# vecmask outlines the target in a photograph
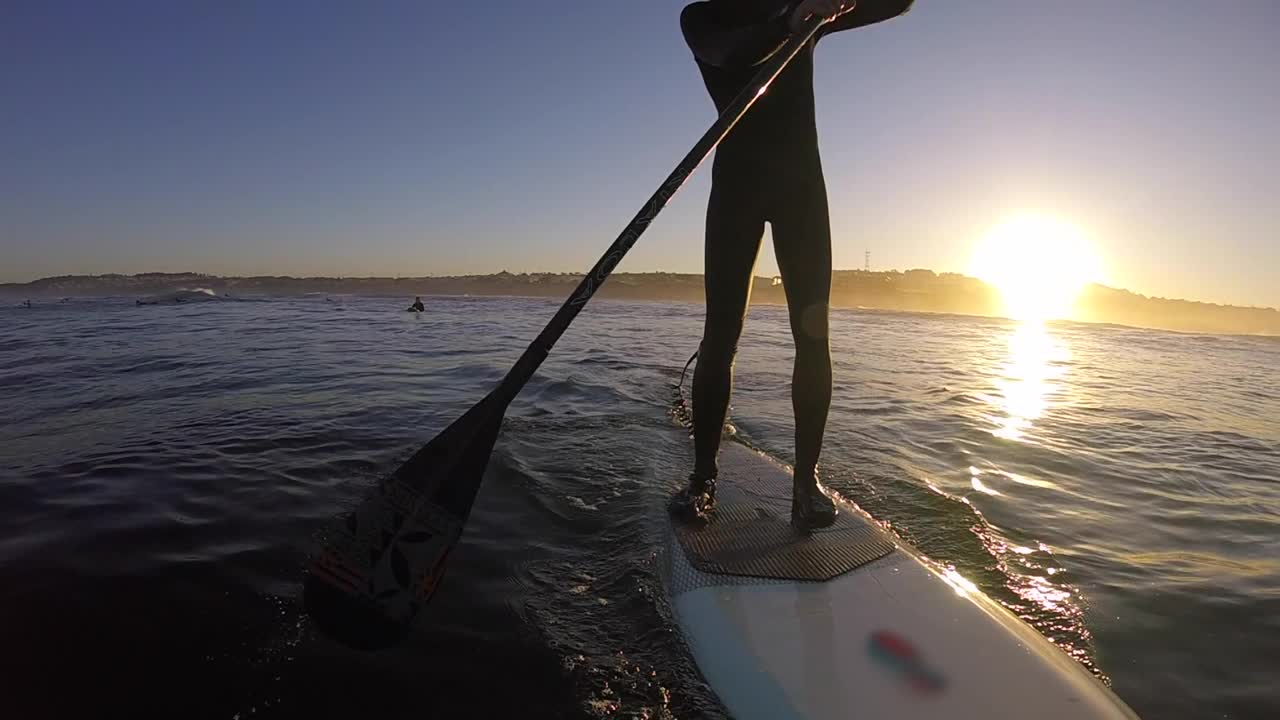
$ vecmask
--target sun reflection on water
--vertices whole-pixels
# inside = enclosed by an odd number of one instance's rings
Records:
[[[1034,422],[1042,417],[1049,407],[1050,401],[1058,391],[1058,382],[1064,374],[1069,351],[1051,335],[1042,321],[1028,321],[1020,324],[1008,337],[1009,352],[1000,374],[994,382],[1001,395],[994,400],[1005,415],[996,418],[997,428],[992,431],[995,436],[1014,441],[1024,441]]]
[[[1028,539],[1017,542],[989,523],[980,523],[974,529],[1005,578],[1005,587],[1010,594],[997,598],[1004,606],[1025,620],[1105,682],[1105,677],[1092,662],[1091,636],[1083,621],[1083,607],[1077,591],[1054,558],[1054,550],[1044,543]],[[993,424],[989,431],[997,438],[1030,444],[1044,437],[1044,419],[1054,412],[1068,394],[1067,376],[1071,354],[1065,340],[1055,336],[1043,320],[1025,320],[1011,329],[1003,339],[1007,346],[992,372],[994,391],[982,396],[992,409],[987,419]],[[1054,490],[1059,487],[1054,482],[996,467],[979,467],[983,462],[968,466],[969,485],[986,504],[1016,503],[1021,487]]]

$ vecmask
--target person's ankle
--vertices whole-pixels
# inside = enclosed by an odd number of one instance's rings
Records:
[[[715,480],[718,475],[718,468],[714,466],[709,467],[696,465],[691,475],[691,479],[706,480]]]

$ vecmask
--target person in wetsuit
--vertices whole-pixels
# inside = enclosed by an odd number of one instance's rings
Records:
[[[792,524],[803,531],[833,524],[837,509],[818,481],[817,465],[831,399],[832,371],[828,337],[828,314],[832,267],[830,227],[825,184],[818,151],[813,85],[813,53],[817,40],[830,33],[880,22],[907,12],[913,0],[706,0],[686,6],[681,17],[682,30],[718,112],[724,110],[767,60],[806,19],[814,15],[830,18],[719,145],[713,167],[705,230],[705,272],[706,317],[693,384],[693,424],[696,463],[687,486],[670,501],[672,515],[686,521],[705,522],[714,510],[719,446],[730,399],[733,363],[748,304],[756,260],[766,221],[771,227],[775,252],[787,300],[796,352],[792,381],[796,463],[793,483]]]
[[[425,309],[420,297],[415,297],[413,304],[407,309],[410,311],[423,312]]]

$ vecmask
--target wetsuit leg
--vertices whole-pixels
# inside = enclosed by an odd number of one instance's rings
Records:
[[[755,264],[763,234],[765,221],[760,202],[753,201],[749,193],[737,191],[724,182],[714,182],[707,209],[704,276],[706,303],[704,331],[693,381],[693,418],[695,445],[695,477],[715,477],[718,471],[717,457],[731,393],[733,364],[749,301]]]
[[[813,182],[789,188],[774,206],[778,210],[770,217],[775,252],[787,300],[796,353],[792,382],[792,396],[795,418],[796,480],[813,478],[821,448],[832,395],[832,364],[830,351],[828,322],[832,271],[832,254],[828,206],[824,182],[819,178]]]

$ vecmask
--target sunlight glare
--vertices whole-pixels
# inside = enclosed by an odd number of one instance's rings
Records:
[[[1076,299],[1087,284],[1101,281],[1101,264],[1097,254],[1079,229],[1068,223],[1046,216],[1028,214],[1013,216],[998,224],[982,240],[971,257],[969,273],[993,286],[999,291],[1009,317],[1022,320],[1043,320],[1070,317]]]

